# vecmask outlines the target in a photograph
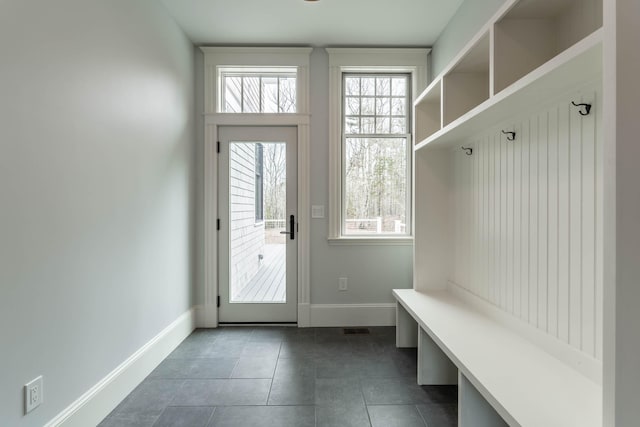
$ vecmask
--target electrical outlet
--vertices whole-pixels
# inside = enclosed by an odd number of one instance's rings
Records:
[[[43,403],[43,377],[39,376],[24,386],[25,400],[25,414],[30,412]]]
[[[338,279],[340,280],[339,281],[338,285],[339,291],[347,291],[348,287],[348,282],[346,277],[342,277]]]

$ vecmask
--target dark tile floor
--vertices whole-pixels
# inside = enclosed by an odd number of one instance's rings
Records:
[[[345,335],[341,328],[223,327],[216,329],[200,329],[195,331],[166,359],[101,423],[99,427],[148,427],[173,426],[196,427],[259,427],[354,426],[395,427],[406,426],[457,427],[457,386],[417,386],[416,381],[416,349],[395,349],[395,327],[372,327],[369,335]]]

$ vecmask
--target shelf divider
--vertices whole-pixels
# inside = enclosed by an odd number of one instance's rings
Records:
[[[472,135],[485,130],[519,111],[525,111],[531,105],[538,105],[547,99],[561,93],[575,88],[600,76],[602,72],[602,46],[603,32],[601,28],[591,34],[490,98],[461,116],[426,138],[416,139],[415,151],[419,150],[425,147],[440,147],[459,142]]]

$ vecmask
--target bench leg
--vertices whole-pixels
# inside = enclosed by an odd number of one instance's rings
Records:
[[[418,324],[399,302],[396,302],[396,347],[401,348],[413,348],[417,347],[418,333]]]
[[[464,375],[460,373],[458,394],[459,392],[458,407],[458,427],[508,427],[508,425],[482,395]]]
[[[454,385],[458,383],[458,370],[448,357],[422,328],[419,328],[418,341],[418,367],[417,380],[419,385]]]

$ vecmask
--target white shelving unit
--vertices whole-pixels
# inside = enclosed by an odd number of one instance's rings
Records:
[[[443,126],[447,126],[466,113],[488,99],[490,95],[490,34],[487,32],[469,49],[461,60],[453,66],[449,72],[443,76],[443,95],[442,99],[443,115]]]
[[[497,94],[474,106],[466,112],[436,131],[431,132],[427,137],[417,141],[415,149],[418,150],[428,145],[432,147],[446,145],[463,139],[482,131],[519,111],[525,111],[532,106],[539,105],[549,98],[558,94],[580,86],[587,82],[598,78],[602,72],[602,30],[599,29],[531,72]],[[421,116],[415,115],[416,127],[420,126]]]
[[[414,107],[414,129],[415,141],[420,141],[427,138],[437,132],[442,128],[442,116],[441,112],[442,100],[442,85],[440,80],[437,80],[426,89],[420,96]]]
[[[498,310],[507,327],[527,332],[552,346],[546,349],[601,388],[603,339],[603,165],[605,161],[602,145],[603,0],[509,0],[414,102],[414,289],[418,291],[461,290],[480,305],[487,304]],[[591,114],[584,116],[572,102],[592,104]],[[515,142],[507,140],[500,130],[516,132]],[[460,148],[462,144],[474,150],[468,157]]]
[[[550,96],[580,85],[602,74],[602,0],[521,0],[510,1],[504,11],[482,29],[418,98],[414,103],[415,149],[418,150],[428,145],[440,145],[459,140],[489,127],[517,111],[539,104]]]
[[[576,43],[595,31],[602,26],[602,0],[521,0],[493,25],[494,37],[494,86],[497,93],[508,87],[546,62],[559,55]]]

